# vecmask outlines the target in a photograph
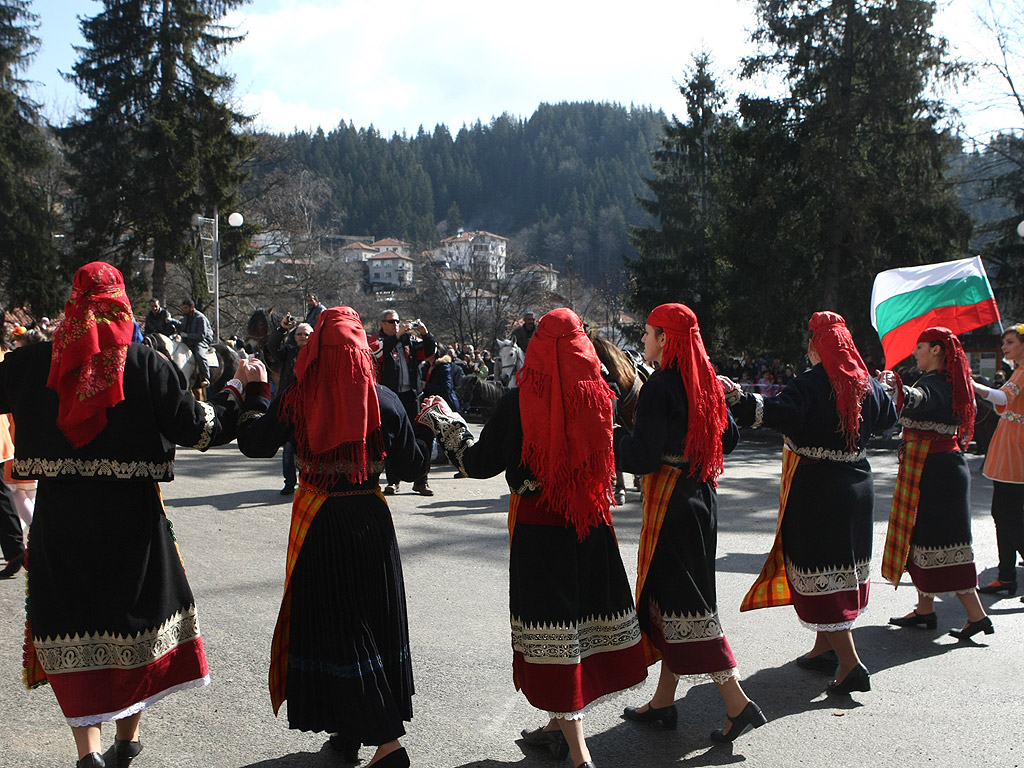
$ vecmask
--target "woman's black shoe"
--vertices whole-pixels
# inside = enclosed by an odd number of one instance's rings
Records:
[[[950,635],[961,640],[970,638],[974,635],[983,632],[987,635],[994,633],[994,627],[990,617],[986,616],[982,619],[975,622],[968,621],[964,628],[960,629],[954,629],[949,632]]]
[[[676,729],[677,725],[678,714],[674,704],[660,708],[655,708],[649,704],[646,711],[640,711],[640,708],[626,707],[623,712],[623,718],[638,722],[656,722],[660,721],[664,728],[671,730]]]
[[[1007,580],[996,579],[986,585],[978,588],[978,592],[982,594],[996,594],[1004,591],[1009,597],[1015,595],[1017,591],[1018,585],[1016,580]]]
[[[410,761],[405,748],[401,747],[389,753],[374,764],[377,768],[410,768]]]
[[[865,692],[870,691],[870,676],[868,671],[863,664],[859,664],[851,670],[842,681],[836,680],[831,681],[827,688],[828,693],[833,694],[848,694],[853,691],[861,691]]]
[[[834,675],[838,662],[838,658],[834,650],[829,650],[815,656],[801,656],[796,659],[797,666],[803,669]]]
[[[889,624],[903,628],[919,626],[928,629],[933,630],[937,628],[937,618],[935,612],[924,614],[918,613],[916,607],[911,614],[903,617],[893,617],[889,619]]]
[[[523,739],[530,745],[548,748],[552,755],[557,759],[562,760],[569,754],[569,746],[561,730],[546,730],[542,727],[532,730],[522,730],[521,733]]]
[[[329,744],[333,750],[341,754],[343,762],[355,764],[359,762],[359,754],[360,744],[357,742],[349,742],[344,739],[338,734],[332,734],[329,738]]]
[[[114,749],[114,754],[117,768],[127,768],[135,757],[142,751],[143,747],[140,740],[131,741],[125,740],[119,740],[115,738]]]
[[[93,752],[88,754],[76,762],[76,768],[106,768],[106,764],[101,754],[97,752]]]
[[[730,724],[728,732],[718,729],[711,732],[710,737],[713,741],[721,743],[731,743],[749,728],[759,728],[768,721],[759,707],[754,701],[750,701],[736,718],[726,716]]]

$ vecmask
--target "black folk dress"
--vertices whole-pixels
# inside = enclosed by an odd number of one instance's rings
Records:
[[[644,509],[637,608],[641,628],[672,672],[681,676],[709,676],[718,683],[736,675],[736,662],[718,616],[715,569],[717,541],[717,492],[714,484],[688,476],[691,466],[682,454],[688,427],[688,406],[685,386],[677,369],[663,369],[652,375],[640,390],[632,434],[618,427],[614,436],[617,468],[644,476]],[[738,443],[739,431],[731,418],[722,439],[724,453],[729,454]],[[644,550],[650,548],[649,566],[645,566]]]
[[[163,504],[158,483],[173,480],[174,444],[204,449],[233,439],[238,404],[224,392],[207,403],[197,402],[180,384],[176,370],[153,350],[137,343],[128,347],[123,378],[125,399],[108,410],[108,426],[85,447],[73,449],[57,426],[58,394],[46,386],[53,344],[45,341],[7,354],[0,366],[0,412],[12,412],[19,428],[13,471],[15,477],[39,480],[28,555],[27,641],[24,658],[26,684],[32,687],[48,680],[71,727],[88,726],[129,716],[175,691],[210,683],[194,600]]]
[[[970,519],[970,475],[965,457],[956,439],[958,424],[953,408],[952,388],[946,375],[931,371],[905,390],[906,398],[900,413],[899,423],[904,427],[904,441],[912,436],[930,443],[920,480],[920,492],[907,567],[915,587],[926,595],[973,591],[977,585],[977,573],[974,560]]]
[[[296,730],[337,732],[345,743],[380,745],[405,735],[404,721],[412,720],[413,679],[402,567],[392,517],[378,483],[384,464],[383,456],[374,456],[372,476],[359,485],[348,482],[339,466],[340,477],[330,489],[319,489],[307,484],[302,467],[309,448],[299,442],[295,456],[302,480],[294,498],[284,594],[272,647],[270,685],[275,713],[287,699],[289,727]],[[430,460],[425,442],[417,439],[405,408],[392,391],[376,385],[388,463],[403,481],[422,476]],[[237,438],[240,450],[249,457],[272,457],[284,442],[294,438],[292,427],[279,418],[280,396],[272,402],[248,392]]]
[[[478,440],[474,440],[464,422],[452,421],[439,425],[438,438],[454,462],[470,477],[489,478],[504,472],[511,492],[509,519],[510,538],[509,595],[514,683],[532,705],[558,718],[579,719],[599,700],[639,684],[647,677],[634,605],[609,514],[580,541],[575,527],[568,524],[561,512],[540,502],[540,484],[530,468],[522,464],[523,433],[519,405],[519,389],[512,389],[497,404]]]
[[[785,450],[795,452],[797,460],[781,522],[781,544],[792,603],[802,624],[818,631],[850,630],[859,614],[868,605],[872,548],[873,480],[865,450],[870,436],[896,424],[895,406],[879,384],[873,380],[863,403],[860,430],[855,451],[850,451],[841,432],[832,387],[823,366],[819,363],[790,382],[778,395],[768,398],[748,393],[731,409],[740,426],[766,426],[784,434]]]

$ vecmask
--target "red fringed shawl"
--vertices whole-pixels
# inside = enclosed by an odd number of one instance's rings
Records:
[[[973,435],[976,415],[976,404],[969,363],[957,336],[950,329],[943,327],[931,327],[924,330],[918,338],[918,342],[942,343],[945,353],[942,371],[950,382],[953,396],[953,409],[959,425],[957,435],[962,449],[966,449]]]
[[[809,322],[813,348],[820,358],[833,390],[840,423],[840,432],[845,437],[849,451],[856,451],[859,438],[862,404],[870,388],[870,375],[863,360],[854,343],[842,315],[829,311],[821,311],[813,314]]]
[[[299,352],[295,367],[295,383],[283,396],[282,419],[294,425],[299,449],[308,467],[303,479],[313,485],[328,489],[341,474],[354,484],[365,482],[369,478],[374,456],[382,456],[383,444],[379,404],[375,387],[374,365],[363,326],[357,313],[349,307],[332,307],[320,313],[315,330],[307,343]]]
[[[599,360],[579,318],[569,309],[555,309],[542,317],[530,342],[523,367],[518,375],[521,419],[523,430],[522,463],[528,466],[541,483],[541,499],[550,509],[563,512],[566,522],[575,527],[581,541],[591,527],[605,520],[613,497],[614,457],[612,443],[614,394],[601,377]]]
[[[674,368],[680,372],[686,392],[689,412],[686,441],[682,453],[690,462],[689,476],[714,484],[724,470],[722,437],[728,427],[728,418],[722,385],[718,380],[704,346],[696,316],[690,308],[678,303],[659,305],[648,317],[647,324],[662,329],[667,337],[661,360],[661,368]]]
[[[50,369],[46,386],[58,392],[59,402],[57,423],[72,447],[77,449],[91,442],[107,425],[107,409],[124,400],[123,378],[127,352],[133,333],[133,315],[121,272],[109,264],[97,261],[85,265],[76,272],[70,297],[65,306],[65,317],[54,333]]]

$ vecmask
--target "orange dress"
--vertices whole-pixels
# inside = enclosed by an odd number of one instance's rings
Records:
[[[990,444],[983,470],[983,475],[991,480],[1014,484],[1024,484],[1024,397],[1021,392],[1024,388],[1024,366],[1016,368],[1010,379],[1001,389],[1006,394],[1008,401],[1005,406],[994,406],[1000,418]]]

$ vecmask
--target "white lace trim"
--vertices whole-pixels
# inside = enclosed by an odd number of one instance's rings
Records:
[[[520,617],[513,616],[511,622],[513,650],[521,653],[529,663],[573,665],[594,654],[632,647],[640,642],[640,630],[635,611],[630,609],[613,616],[590,616],[579,624],[525,624]]]
[[[973,563],[974,559],[973,549],[971,543],[959,543],[944,547],[923,547],[912,544],[910,552],[910,560],[916,566],[923,569],[948,567],[958,565]]]
[[[752,396],[754,400],[755,410],[754,420],[751,425],[752,427],[756,428],[762,426],[764,413],[764,399],[762,395],[753,392]]]
[[[856,620],[831,624],[816,624],[804,621],[798,618],[801,625],[816,632],[831,632],[852,630]],[[862,609],[861,613],[865,612]]]
[[[970,594],[976,592],[976,587],[972,587],[967,589],[955,590],[944,592],[924,592],[919,589],[917,590],[920,595],[927,597],[932,597],[932,598],[947,594],[959,595],[964,594]]]
[[[201,407],[204,412],[204,420],[202,432],[196,443],[193,447],[200,451],[205,451],[210,445],[212,441],[214,425],[216,420],[216,412],[214,408],[209,402],[197,401],[197,405]]]
[[[786,573],[792,588],[801,595],[818,595],[857,590],[862,583],[868,582],[870,571],[870,560],[859,561],[852,566],[835,566],[819,570],[811,569],[799,569],[787,556],[786,561]]]
[[[866,457],[866,450],[862,449],[857,452],[834,450],[818,446],[802,447],[795,445],[789,437],[785,437],[784,442],[790,449],[799,455],[811,459],[832,461],[846,463],[855,463]]]
[[[621,690],[608,693],[591,702],[581,709],[573,712],[561,713],[563,712],[547,712],[548,716],[554,719],[577,720],[581,720],[596,706],[602,705],[624,697],[627,694],[635,692],[641,689],[645,685],[646,680]]]
[[[649,608],[651,621],[660,631],[666,642],[673,643],[702,642],[724,637],[724,632],[717,612],[702,614],[695,614],[663,613],[655,600],[649,600]]]
[[[677,682],[684,682],[692,685],[704,683],[709,679],[717,685],[723,684],[732,679],[739,679],[740,675],[737,666],[729,669],[714,672],[693,674],[677,674],[673,673]]]
[[[177,685],[169,688],[119,711],[66,719],[70,727],[84,727],[122,719],[134,715],[168,695],[179,691],[208,686],[212,680],[208,674],[202,678]]]

